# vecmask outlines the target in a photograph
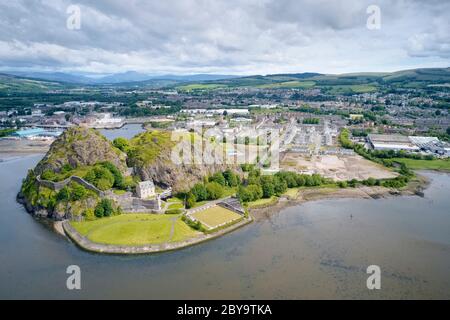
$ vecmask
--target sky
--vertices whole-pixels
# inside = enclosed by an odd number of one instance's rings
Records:
[[[149,74],[185,74],[202,73],[247,75],[260,74],[314,72],[324,73],[384,72],[423,67],[450,67],[450,1],[446,0],[328,0],[94,0],[14,0],[0,0],[0,71],[40,71],[107,74],[134,71]],[[367,19],[380,28],[367,28]],[[374,5],[379,9],[379,16],[369,9]]]

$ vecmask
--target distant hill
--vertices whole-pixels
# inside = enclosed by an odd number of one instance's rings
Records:
[[[77,84],[126,84],[133,82],[140,82],[142,83],[146,81],[153,82],[163,80],[169,80],[173,82],[204,81],[210,81],[233,78],[237,76],[229,75],[203,74],[183,75],[152,75],[131,71],[103,76],[91,76],[59,72],[32,72],[13,71],[9,72],[6,72],[6,74],[24,78],[63,82]]]
[[[54,81],[50,81],[33,79],[25,78],[17,76],[5,74],[0,74],[0,92],[8,93],[25,92],[40,92],[58,89],[64,88],[64,84]]]
[[[380,87],[386,86],[408,88],[417,88],[437,84],[450,83],[450,68],[429,68],[427,69],[417,69],[407,70],[389,73],[385,72],[375,73],[324,74],[312,73],[288,74],[276,74],[263,76],[259,75],[213,81],[185,83],[176,85],[176,87],[182,90],[203,90],[230,87],[281,88],[320,88],[331,93],[358,93],[375,91]]]
[[[395,88],[422,88],[432,85],[450,84],[450,68],[423,68],[395,72],[334,74],[305,73],[244,76],[201,74],[187,75],[147,75],[135,72],[128,72],[97,78],[80,75],[75,75],[63,73],[38,73],[32,72],[28,73],[22,72],[16,75],[6,74],[0,74],[0,93],[14,93],[45,92],[51,90],[67,88],[76,88],[82,86],[106,86],[140,88],[171,88],[188,91],[205,90],[212,90],[220,88],[230,88],[243,87],[267,89],[287,88],[298,89],[320,88],[324,92],[332,94],[345,93],[359,93],[376,91],[380,88],[390,87]]]

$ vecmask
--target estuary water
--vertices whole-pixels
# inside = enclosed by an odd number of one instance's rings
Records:
[[[432,181],[423,198],[415,196],[373,200],[340,199],[311,202],[275,213],[268,219],[260,221],[217,239],[178,251],[151,255],[135,256],[111,256],[88,253],[81,250],[65,238],[55,233],[49,224],[31,217],[15,199],[22,179],[43,155],[34,155],[20,158],[12,158],[0,163],[0,259],[0,298],[36,298],[75,299],[81,298],[204,299],[222,298],[239,299],[295,299],[330,298],[345,299],[358,298],[367,299],[450,298],[450,176],[446,174],[425,173]],[[70,291],[66,287],[66,267],[77,264],[81,269],[81,290]],[[381,269],[381,290],[368,290],[366,286],[366,267],[377,264]]]
[[[142,124],[128,124],[121,127],[123,128],[117,129],[103,129],[99,130],[106,138],[112,141],[113,140],[118,137],[123,137],[129,139],[140,133],[145,131],[145,130],[142,126]]]

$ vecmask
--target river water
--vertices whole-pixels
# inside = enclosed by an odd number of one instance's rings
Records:
[[[145,129],[143,129],[142,124],[128,124],[119,129],[103,129],[99,130],[106,138],[112,141],[113,140],[118,137],[123,137],[129,139],[133,137],[139,133],[145,131]]]
[[[432,181],[423,198],[414,196],[372,200],[356,199],[322,200],[287,208],[265,220],[259,221],[218,239],[178,251],[151,255],[135,256],[108,256],[84,252],[65,238],[53,232],[47,223],[31,217],[15,199],[22,179],[43,155],[35,155],[19,158],[12,158],[0,163],[0,175],[2,179],[0,186],[0,298],[95,298],[204,299],[220,298],[243,299],[295,299],[328,298],[346,299],[355,298],[369,299],[410,298],[450,298],[450,174],[425,173]],[[66,290],[66,267],[77,264],[81,269],[81,291]],[[377,264],[381,269],[381,290],[368,290],[366,286],[366,267]]]

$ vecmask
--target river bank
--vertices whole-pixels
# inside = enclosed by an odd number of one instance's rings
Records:
[[[270,218],[270,216],[279,212],[284,209],[319,200],[346,199],[377,199],[398,196],[413,196],[411,195],[423,196],[423,191],[431,183],[425,176],[417,175],[415,179],[410,182],[407,187],[399,190],[376,186],[372,187],[363,186],[356,188],[310,188],[298,190],[296,197],[288,196],[283,196],[272,202],[266,206],[250,209],[250,214],[248,218],[212,234],[204,234],[200,236],[183,241],[174,243],[152,244],[137,246],[132,246],[116,245],[97,243],[90,240],[75,230],[67,220],[54,222],[54,228],[56,232],[67,237],[82,249],[91,252],[106,254],[130,255],[141,254],[157,253],[182,249],[191,246],[220,237],[243,227],[254,221],[258,221]]]
[[[430,182],[425,176],[416,173],[416,178],[410,181],[406,187],[399,190],[391,188],[387,188],[379,186],[370,187],[366,186],[362,186],[355,188],[339,188],[335,187],[315,188],[311,188],[299,189],[296,196],[281,196],[275,201],[270,202],[268,205],[249,209],[252,216],[257,220],[269,218],[271,215],[279,212],[286,208],[300,205],[308,202],[320,200],[347,199],[374,199],[387,198],[397,196],[413,196],[411,195],[423,196],[423,191],[429,186]]]
[[[0,174],[4,182],[0,185],[2,203],[0,218],[0,249],[4,258],[0,267],[0,297],[6,299],[252,299],[446,299],[450,297],[448,271],[450,267],[450,223],[448,191],[450,187],[450,174],[423,172],[432,181],[424,196],[389,197],[377,199],[344,199],[311,201],[284,209],[278,214],[273,214],[267,219],[260,219],[227,235],[179,250],[156,254],[128,255],[94,254],[83,250],[53,231],[47,220],[31,217],[16,200],[16,194],[28,169],[34,166],[43,156],[34,155],[0,163]],[[75,264],[82,268],[82,290],[67,290],[65,285],[67,278],[66,267]],[[367,278],[366,267],[371,264],[379,265],[382,270],[382,290],[367,290],[366,283]]]

